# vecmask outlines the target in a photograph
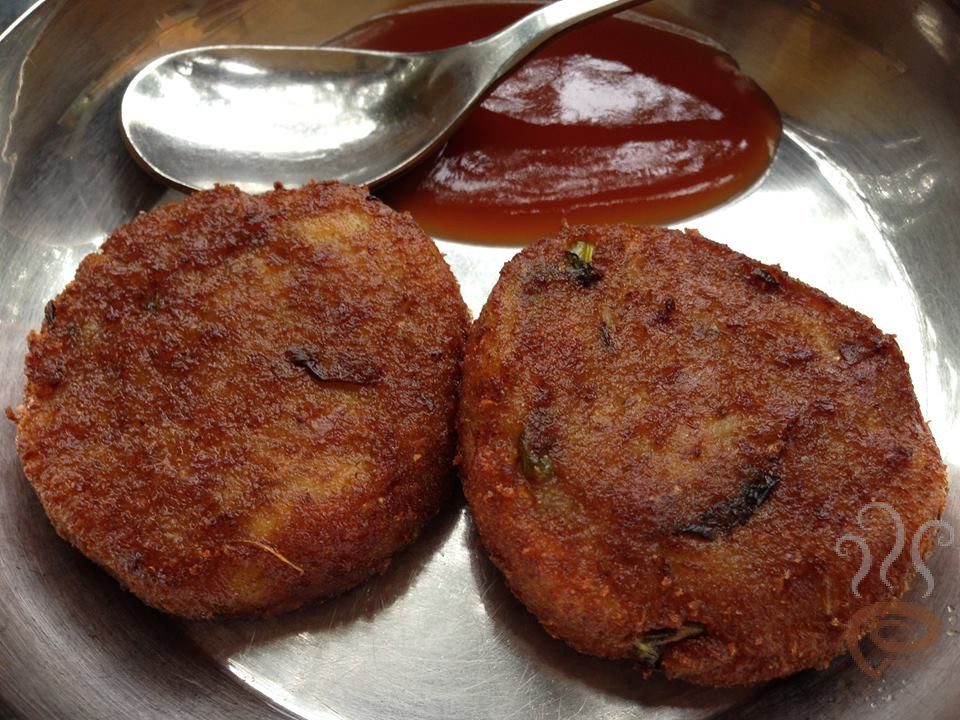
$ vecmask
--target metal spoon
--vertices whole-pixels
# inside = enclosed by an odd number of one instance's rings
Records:
[[[447,137],[488,88],[510,68],[553,35],[584,20],[635,4],[642,0],[559,0],[536,10],[496,34],[468,44],[434,52],[406,54],[337,48],[240,45],[200,47],[164,55],[151,62],[133,78],[122,99],[121,124],[130,150],[148,171],[165,183],[186,190],[212,187],[214,183],[234,183],[251,193],[269,189],[276,180],[293,187],[314,178],[375,185],[414,165]]]

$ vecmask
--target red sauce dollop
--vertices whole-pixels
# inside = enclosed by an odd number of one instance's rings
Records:
[[[748,189],[763,175],[773,156],[781,131],[780,115],[770,98],[720,49],[687,36],[634,19],[608,16],[565,33],[532,55],[499,82],[437,154],[401,178],[377,190],[392,207],[408,211],[432,235],[453,240],[512,243],[526,242],[557,231],[564,220],[574,223],[627,222],[664,225],[703,212]],[[396,51],[432,50],[462,43],[493,33],[537,7],[525,4],[459,4],[407,10],[372,20],[341,39],[341,44]]]

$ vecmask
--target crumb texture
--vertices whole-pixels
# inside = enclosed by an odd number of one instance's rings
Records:
[[[454,277],[432,241],[408,217],[397,214],[359,188],[313,182],[304,188],[249,196],[230,186],[195,194],[180,202],[145,213],[114,232],[98,252],[83,259],[73,282],[47,306],[41,331],[31,334],[26,362],[27,386],[17,442],[24,470],[58,532],[150,605],[188,617],[270,614],[345,590],[385,567],[391,555],[414,538],[449,491],[456,398],[468,317]]]
[[[754,683],[825,664],[844,651],[843,631],[856,610],[873,602],[890,602],[905,591],[915,573],[907,551],[889,568],[890,589],[874,570],[853,596],[851,582],[860,567],[859,552],[837,555],[834,544],[846,533],[862,534],[876,559],[885,557],[896,541],[895,525],[884,512],[867,512],[861,529],[857,513],[870,502],[887,502],[900,512],[908,538],[925,522],[939,516],[947,494],[945,469],[918,406],[904,360],[894,338],[879,331],[869,319],[791,277],[693,233],[626,226],[571,227],[526,249],[507,264],[468,341],[460,415],[464,489],[484,544],[514,591],[549,631],[587,654],[650,662],[672,677],[715,686]]]

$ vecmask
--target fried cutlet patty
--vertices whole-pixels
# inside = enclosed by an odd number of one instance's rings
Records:
[[[24,470],[58,532],[151,606],[189,617],[273,614],[346,589],[386,567],[392,555],[416,536],[450,490],[457,390],[468,319],[455,278],[432,241],[407,216],[396,213],[359,188],[327,183],[251,196],[224,186],[138,216],[82,261],[73,282],[47,306],[42,329],[30,335],[25,400],[19,411],[17,445]]]
[[[902,518],[907,542],[924,522],[938,517],[945,501],[946,472],[920,411],[899,346],[865,317],[783,273],[689,232],[614,226],[569,228],[528,248],[507,264],[468,341],[459,419],[464,489],[481,539],[513,591],[550,632],[584,653],[660,667],[669,676],[716,687],[751,683],[826,664],[844,650],[844,631],[866,605],[885,609],[906,589],[915,572],[906,551],[889,567],[887,588],[876,569],[852,592],[861,557],[836,551],[837,540],[849,533],[862,535],[879,563],[896,543],[896,528],[885,512],[860,510],[872,502],[889,503]],[[920,553],[931,548],[931,536],[921,533]]]

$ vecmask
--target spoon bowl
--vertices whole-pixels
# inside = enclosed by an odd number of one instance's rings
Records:
[[[580,22],[636,4],[642,0],[561,0],[538,9],[494,35],[467,44],[435,52],[399,53],[344,48],[228,45],[193,48],[161,56],[144,67],[128,85],[121,104],[121,124],[128,149],[148,172],[181,191],[208,188],[217,183],[232,183],[251,193],[267,190],[277,182],[296,187],[312,179],[335,179],[350,183],[376,185],[411,167],[443,142],[495,81],[550,37]]]

